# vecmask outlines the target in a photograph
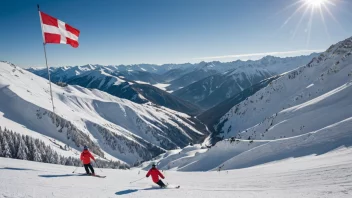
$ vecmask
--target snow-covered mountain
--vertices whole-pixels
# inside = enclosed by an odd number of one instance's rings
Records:
[[[181,77],[189,72],[189,70],[179,68],[177,69],[172,69],[168,71],[163,74],[162,74],[164,81],[164,83],[170,83],[172,81],[177,79]]]
[[[89,64],[88,65],[80,66],[72,66],[54,67],[50,67],[49,69],[52,82],[65,82],[71,78],[82,74],[88,72],[95,70],[100,70],[104,66],[99,65],[95,65]],[[28,68],[27,70],[39,76],[46,78],[48,78],[48,73],[46,68],[36,67],[31,67],[33,68]],[[109,69],[115,69],[113,68],[109,67]]]
[[[352,58],[351,54],[352,50],[352,39],[350,38],[331,46],[326,52],[321,54],[306,65],[287,73],[241,103],[233,107],[226,115],[221,118],[220,123],[223,126],[221,131],[225,137],[232,137],[245,130],[250,131],[246,133],[246,138],[252,137],[261,138],[265,137],[271,139],[283,137],[290,137],[292,132],[295,135],[321,129],[330,125],[349,118],[352,114],[348,109],[352,107],[350,89],[352,77]],[[267,134],[270,134],[269,138]]]
[[[186,87],[173,92],[173,94],[185,100],[193,103],[198,105],[204,109],[208,109],[237,94],[257,83],[264,79],[269,78],[275,74],[267,70],[262,68],[258,68],[251,66],[246,66],[233,69],[221,74],[216,74],[208,77],[204,79],[198,81]]]
[[[213,127],[220,130],[219,138],[224,140],[210,146],[210,137],[201,145],[190,146],[180,150],[168,152],[154,159],[162,169],[171,169],[183,171],[225,170],[249,167],[289,158],[323,154],[339,148],[352,146],[352,37],[332,46],[325,52],[314,58],[306,65],[286,73],[232,108]],[[150,162],[146,162],[140,167],[147,167]]]
[[[149,101],[155,104],[169,108],[179,112],[185,113],[192,116],[196,116],[202,112],[202,109],[192,103],[191,103],[173,95],[154,86],[146,84],[140,84],[134,83],[136,84],[131,85],[132,88]]]
[[[36,138],[51,146],[57,152],[61,155],[77,157],[83,145],[88,145],[92,152],[103,159],[120,160],[129,164],[148,159],[167,150],[186,146],[191,142],[198,142],[204,140],[206,131],[201,132],[195,128],[200,126],[199,122],[185,114],[149,103],[139,104],[123,99],[118,98],[104,92],[95,89],[91,90],[78,86],[69,86],[62,87],[52,84],[55,109],[55,115],[51,111],[51,105],[48,81],[10,63],[0,62],[0,127],[9,130]],[[115,78],[113,83],[120,83],[119,79]],[[62,149],[67,146],[73,149],[68,150]]]
[[[191,115],[196,115],[202,111],[199,107],[172,95],[167,92],[160,89],[154,86],[149,85],[144,82],[138,82],[129,80],[122,76],[118,73],[110,73],[105,69],[101,69],[99,70],[93,70],[71,78],[65,82],[71,85],[77,85],[88,88],[92,88],[101,90],[117,97],[127,99],[137,103],[142,104],[149,102]]]
[[[98,89],[120,98],[128,99],[134,102],[142,104],[149,101],[146,99],[132,88],[131,85],[134,84],[133,82],[126,80],[121,76],[117,76],[113,75],[104,69],[100,69],[98,70],[92,70],[88,72],[83,72],[85,73],[70,78],[63,82],[72,85],[78,85],[87,88],[94,89]],[[52,81],[55,82],[57,81]]]
[[[263,59],[254,61],[251,60],[247,61],[236,61],[224,63],[218,61],[208,62],[202,62],[194,64],[187,63],[183,64],[173,64],[155,65],[149,64],[127,65],[108,65],[106,66],[94,64],[90,64],[82,66],[75,66],[53,67],[50,68],[51,77],[54,82],[65,82],[75,76],[80,75],[93,70],[103,70],[107,73],[117,73],[129,80],[146,82],[150,84],[162,83],[169,84],[167,88],[168,91],[174,91],[183,87],[185,87],[197,81],[205,78],[216,73],[221,73],[241,67],[253,66],[254,67],[264,67],[270,71],[270,72],[279,73],[285,72],[295,68],[299,65],[304,65],[316,55],[315,53],[308,56],[304,56],[281,58],[270,56],[264,57]],[[38,68],[37,67],[26,69],[40,76],[47,78],[47,72],[46,68]]]
[[[50,71],[53,82],[64,82],[72,77],[94,70],[104,70],[109,73],[118,72],[122,74],[126,74],[127,76],[134,75],[138,75],[138,72],[144,72],[148,75],[150,75],[146,73],[159,74],[163,74],[169,71],[178,69],[183,70],[187,70],[196,67],[192,64],[186,63],[184,64],[175,64],[153,65],[149,64],[127,65],[109,65],[89,64],[81,66],[73,66],[53,67],[49,67]],[[41,76],[47,78],[47,68],[33,67],[26,70]],[[139,74],[142,79],[143,75]],[[132,80],[137,80],[135,79],[129,79]],[[144,80],[139,79],[142,81]],[[144,81],[147,82],[149,81]]]
[[[157,84],[165,82],[164,77],[165,76],[156,73],[152,73],[144,71],[118,71],[113,73],[114,76],[119,76],[132,81],[139,81],[151,84]]]
[[[166,89],[173,92],[189,85],[203,79],[207,77],[215,74],[219,72],[214,68],[213,69],[214,65],[211,63],[200,62],[197,66],[193,67],[195,68],[190,69],[183,75],[167,83],[170,84]]]
[[[202,71],[212,71],[216,74],[210,75],[206,73],[209,76],[193,83],[172,93],[175,95],[194,104],[196,104],[204,109],[208,109],[215,106],[225,100],[234,96],[242,91],[263,80],[274,75],[280,74],[306,64],[313,58],[318,55],[314,53],[308,56],[303,56],[284,58],[280,58],[271,56],[267,56],[257,61],[236,61],[227,63],[215,62],[210,63],[201,68]],[[189,79],[193,79],[194,74],[188,75]],[[176,85],[180,83],[169,83]],[[204,72],[199,72],[205,76]],[[187,81],[185,79],[181,82]]]
[[[209,127],[209,129],[212,133],[210,139],[211,144],[215,143],[220,140],[219,139],[218,134],[219,129],[213,127],[219,122],[219,121],[221,117],[225,115],[232,107],[238,104],[254,94],[261,89],[265,87],[274,80],[275,80],[281,76],[277,75],[264,80],[246,89],[226,100],[202,113],[196,117]]]

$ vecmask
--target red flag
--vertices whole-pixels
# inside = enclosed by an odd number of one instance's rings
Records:
[[[79,30],[55,18],[40,11],[39,12],[42,29],[44,43],[68,44],[75,48],[77,48],[79,44],[78,39],[80,32]]]

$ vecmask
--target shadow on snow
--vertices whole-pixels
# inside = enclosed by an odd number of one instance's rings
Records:
[[[0,170],[12,170],[25,171],[29,170],[32,171],[36,171],[32,169],[23,168],[19,168],[7,167],[3,167],[5,168],[0,168]]]
[[[151,188],[139,189],[133,189],[123,190],[115,193],[115,195],[125,195],[137,192],[137,191],[150,190],[163,190],[163,188],[157,187],[149,187]]]
[[[89,176],[85,174],[63,174],[61,175],[38,175],[39,177],[50,178],[65,177],[80,176]]]
[[[125,190],[114,193],[117,195],[124,195],[136,192],[139,190],[136,189],[127,189],[129,190]]]

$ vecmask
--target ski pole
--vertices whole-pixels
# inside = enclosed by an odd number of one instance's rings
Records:
[[[103,172],[101,168],[100,168],[95,160],[94,161],[95,163],[98,168],[101,172]],[[98,158],[101,158],[99,155]]]
[[[82,166],[83,168],[84,165],[82,161],[80,162],[82,163],[81,166],[77,166],[72,173],[76,173],[75,172],[78,168]]]
[[[96,165],[101,172],[104,172],[102,170],[98,165],[96,161],[94,161]]]
[[[130,182],[130,184],[134,183],[141,180],[145,178],[144,176],[143,178],[141,178],[137,180]]]
[[[76,173],[75,172],[78,168],[78,166],[77,166],[72,173]]]

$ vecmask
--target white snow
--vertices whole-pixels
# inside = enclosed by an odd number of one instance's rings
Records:
[[[352,78],[351,72],[352,60],[352,37],[331,47],[324,53],[307,65],[286,73],[263,89],[234,107],[220,119],[221,134],[225,139],[212,146],[207,146],[210,141],[209,137],[203,143],[168,151],[130,170],[95,169],[98,174],[107,175],[106,179],[70,174],[75,167],[68,167],[10,159],[0,158],[0,180],[3,181],[0,186],[0,197],[178,197],[217,197],[300,198],[321,197],[350,198],[352,193]],[[80,130],[89,135],[91,139],[100,146],[110,159],[118,159],[130,163],[140,160],[139,150],[131,150],[123,141],[116,143],[125,152],[116,152],[105,144],[96,126],[101,127],[125,138],[130,144],[134,143],[143,148],[145,144],[136,139],[141,139],[158,147],[170,137],[162,131],[171,127],[178,128],[178,135],[190,140],[190,136],[180,125],[185,126],[195,134],[202,134],[185,122],[177,122],[176,115],[187,120],[188,116],[165,108],[156,108],[151,104],[141,105],[117,98],[100,91],[87,89],[77,86],[59,87],[54,84],[53,89],[57,114],[62,118],[69,120]],[[51,144],[50,138],[56,139],[60,145],[69,143],[44,113],[51,108],[50,98],[46,81],[5,63],[0,63],[0,125],[20,133],[30,135]],[[165,182],[170,183],[170,189],[158,189],[145,175],[152,162],[156,163],[166,176]],[[293,64],[268,56],[255,63],[267,70],[286,71],[292,68]],[[75,154],[61,151],[63,155],[70,156]],[[232,66],[234,63],[225,64],[222,69]],[[132,184],[128,182],[144,178],[140,181]],[[181,189],[172,189],[176,185],[181,185]],[[95,65],[90,65],[86,68],[95,69]],[[248,61],[242,64],[251,64],[255,62]],[[246,72],[248,79],[252,72]],[[83,168],[79,167],[79,172],[83,173]],[[213,63],[207,66],[213,68]],[[158,86],[165,88],[166,84]]]
[[[159,84],[154,84],[152,85],[162,90],[166,91],[168,90],[166,88],[171,85],[169,84],[157,83]],[[173,92],[168,92],[171,93]]]
[[[352,193],[352,148],[340,148],[331,152],[322,155],[288,159],[249,168],[217,172],[186,172],[164,171],[165,181],[170,184],[168,189],[161,189],[151,182],[150,178],[145,177],[146,172],[139,169],[126,170],[100,169],[95,168],[96,174],[108,176],[104,178],[98,178],[86,176],[78,176],[72,173],[75,167],[46,164],[12,159],[0,158],[0,198],[11,197],[17,198],[24,197],[57,197],[61,198],[70,197],[90,197],[94,198],[105,197],[137,197],[144,198],[149,197],[192,198],[196,197],[209,198],[219,197],[224,198],[231,198],[235,197],[248,198],[316,198],[321,197],[330,198],[350,198]],[[78,167],[77,173],[84,173],[83,167]],[[130,184],[130,182],[141,178],[146,179]],[[173,189],[176,185],[181,185],[181,189]]]
[[[50,137],[29,129],[25,126],[17,123],[11,120],[6,118],[2,112],[0,112],[0,126],[14,131],[19,133],[20,134],[25,135],[29,135],[33,138],[38,139],[42,141],[47,145],[50,145],[59,155],[67,157],[74,157],[78,158],[80,153],[81,152],[75,149],[73,147],[72,150],[65,150],[58,148],[58,145],[61,145],[63,148],[65,145],[65,143],[56,139]],[[116,159],[113,157],[109,156],[108,159]]]
[[[307,89],[315,85],[313,84],[311,84],[306,87]]]
[[[347,74],[351,69],[352,58],[351,54],[352,46],[350,43],[351,38],[337,44],[321,55],[306,66],[297,69],[286,74],[274,81],[268,86],[234,107],[225,115],[220,120],[225,122],[222,128],[224,136],[228,138],[238,134],[243,139],[251,138],[252,139],[276,139],[284,137],[290,137],[318,130],[351,117],[352,107],[351,102],[352,96],[351,77]]]
[[[171,151],[154,159],[154,162],[160,163],[160,168],[165,170],[192,171],[206,171],[219,169],[226,170],[251,167],[265,163],[283,160],[293,157],[300,157],[312,155],[320,155],[340,147],[352,147],[352,76],[348,75],[352,65],[352,38],[351,38],[337,44],[305,66],[301,67],[282,76],[249,98],[234,107],[222,117],[218,125],[223,127],[219,136],[226,139],[208,148],[209,139],[206,139],[202,146],[198,145],[173,152]],[[151,162],[145,162],[140,166],[145,169]]]
[[[175,144],[173,139],[165,136],[168,124],[174,128],[173,133],[177,132],[180,136],[192,141],[182,126],[188,128],[190,133],[202,134],[188,123],[176,118],[176,116],[188,119],[187,115],[170,110],[166,108],[157,108],[151,105],[142,105],[134,103],[128,100],[121,99],[100,91],[83,88],[79,86],[73,86],[61,87],[54,84],[52,86],[56,114],[84,133],[105,152],[105,156],[109,159],[117,160],[118,159],[128,163],[134,163],[142,158],[142,149],[147,152],[145,142],[160,148],[163,141],[171,144]],[[6,63],[0,62],[0,126],[14,131],[15,132],[33,136],[42,140],[48,144],[52,143],[47,139],[54,139],[63,145],[67,144],[71,147],[78,150],[83,149],[78,147],[64,134],[67,130],[66,126],[56,127],[48,114],[52,109],[48,81],[31,73],[13,65]],[[98,129],[104,129],[121,137],[118,140],[111,137],[103,137]],[[58,148],[54,148],[58,152],[66,156],[76,156],[76,150],[69,153]],[[60,128],[64,133],[57,132]],[[140,140],[146,141],[141,145]],[[114,144],[115,148],[111,148],[111,144]],[[112,138],[113,142],[109,142]]]
[[[143,84],[150,84],[150,83],[142,81],[135,81],[136,83]]]

